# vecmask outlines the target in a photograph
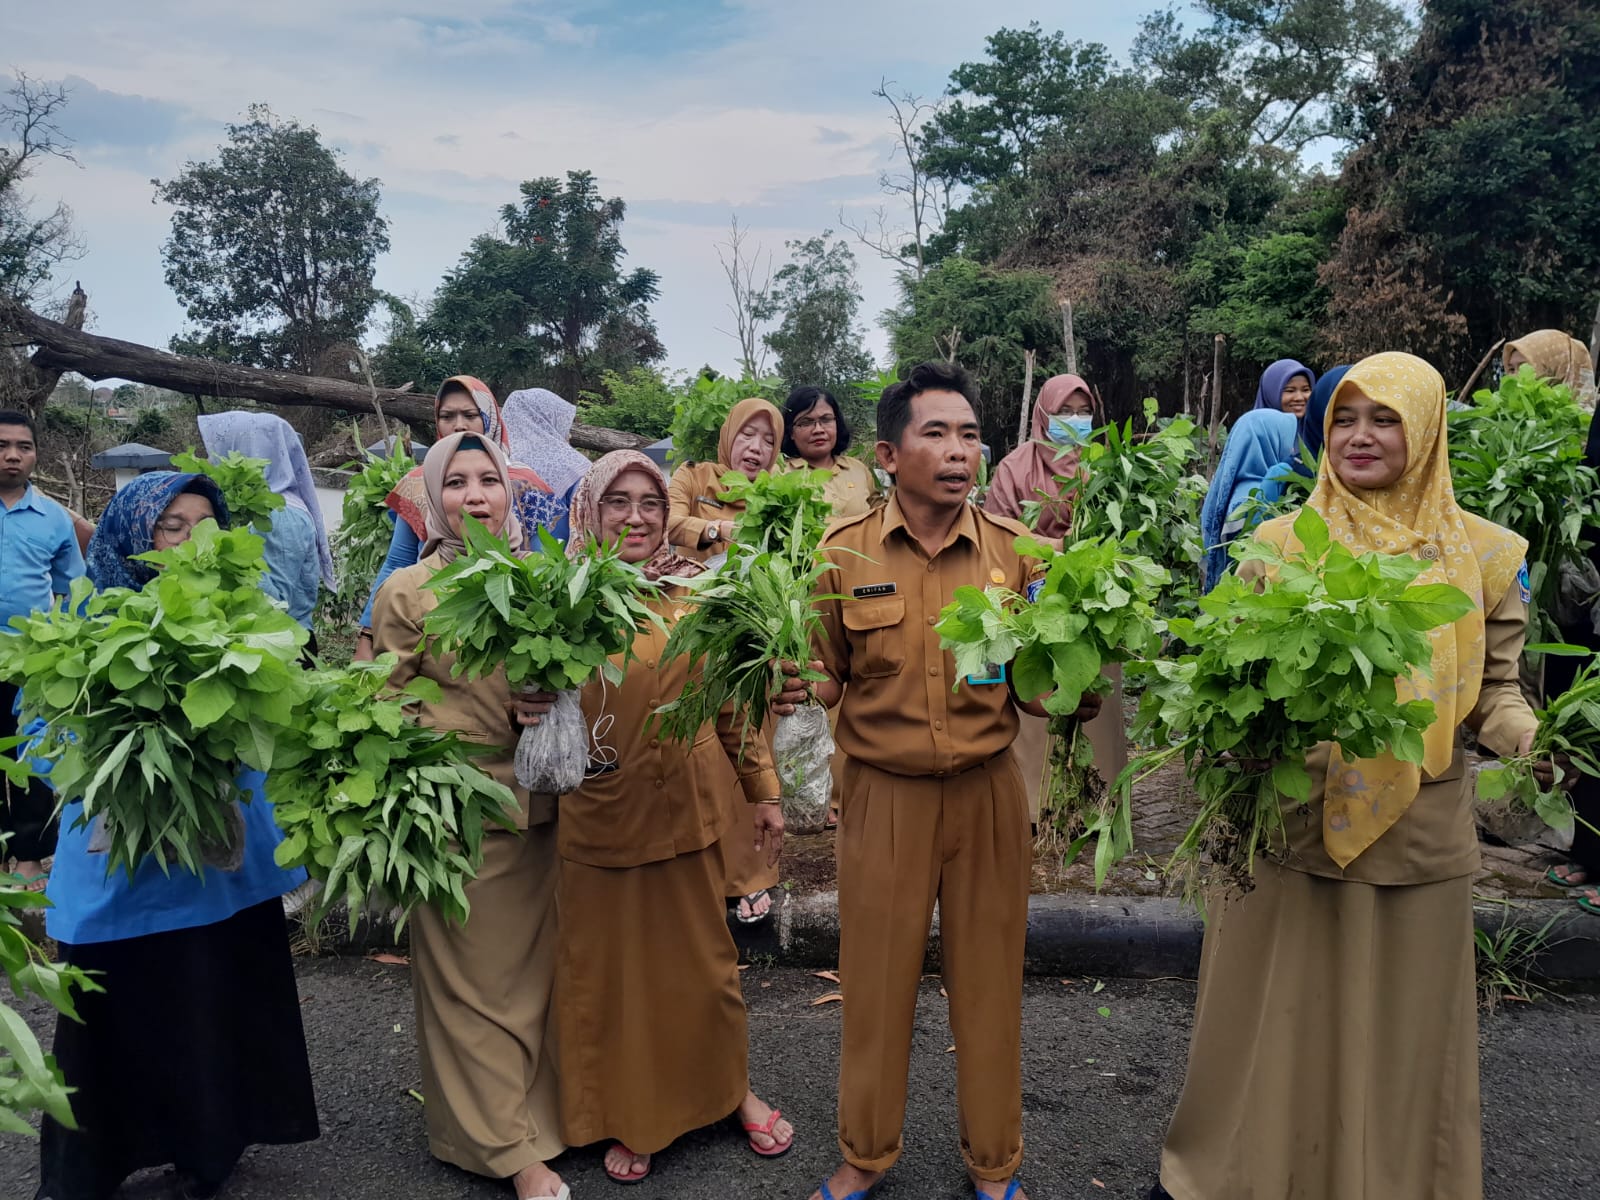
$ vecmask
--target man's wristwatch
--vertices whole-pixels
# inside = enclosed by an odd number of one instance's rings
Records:
[[[708,542],[718,542],[721,538],[721,532],[719,523],[713,521],[708,523],[706,530],[706,534]]]

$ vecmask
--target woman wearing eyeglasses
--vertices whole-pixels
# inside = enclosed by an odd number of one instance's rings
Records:
[[[802,385],[792,390],[783,407],[785,426],[781,449],[790,466],[829,471],[831,476],[824,493],[832,504],[834,518],[860,516],[870,510],[878,492],[877,480],[865,461],[844,454],[851,445],[852,434],[835,397],[823,388]]]
[[[731,706],[687,743],[664,738],[650,723],[655,707],[679,695],[689,678],[686,660],[661,661],[667,634],[651,625],[638,633],[620,686],[597,679],[582,690],[582,703],[590,738],[588,775],[580,790],[562,797],[557,836],[561,865],[557,904],[562,915],[556,982],[557,1037],[562,1067],[562,1134],[570,1145],[609,1141],[604,1166],[613,1181],[636,1184],[650,1173],[652,1157],[690,1130],[733,1116],[756,1154],[773,1158],[791,1148],[794,1129],[751,1090],[748,1075],[748,1031],[737,966],[738,953],[726,924],[719,842],[739,839],[775,866],[784,836],[777,781],[764,737],[743,738]],[[658,467],[637,451],[616,451],[601,458],[579,484],[572,503],[571,556],[586,554],[590,538],[614,547],[650,579],[698,575],[702,564],[674,553],[666,538],[667,489]],[[682,613],[673,589],[652,603],[668,622]]]

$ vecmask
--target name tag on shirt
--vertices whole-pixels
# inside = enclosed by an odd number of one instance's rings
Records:
[[[980,674],[967,675],[966,682],[970,685],[976,686],[1002,684],[1006,682],[1006,666],[1002,664],[991,664],[986,665]]]
[[[893,595],[897,593],[897,586],[894,581],[853,587],[851,594],[854,599],[867,599]]]

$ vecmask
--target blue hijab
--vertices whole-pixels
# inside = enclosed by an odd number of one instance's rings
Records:
[[[1290,359],[1280,359],[1269,365],[1262,373],[1252,410],[1268,409],[1282,412],[1281,402],[1282,392],[1294,375],[1304,375],[1313,388],[1317,382],[1315,373],[1298,361]]]
[[[154,549],[154,526],[168,506],[182,493],[202,495],[210,501],[222,528],[229,525],[227,508],[219,488],[211,479],[198,474],[161,471],[139,475],[115,494],[100,518],[86,555],[87,574],[98,590],[118,587],[139,590],[157,573],[151,564],[131,558]]]
[[[1335,390],[1350,368],[1349,364],[1334,366],[1316,382],[1305,412],[1300,419],[1299,441],[1305,453],[1295,455],[1292,464],[1296,472],[1308,477],[1316,477],[1316,464],[1323,451],[1327,409]],[[1305,460],[1308,455],[1313,465],[1308,467]]]
[[[1290,461],[1294,453],[1299,422],[1292,415],[1271,409],[1244,413],[1231,427],[1220,462],[1205,497],[1201,515],[1201,530],[1206,551],[1204,589],[1209,592],[1227,569],[1230,559],[1227,548],[1230,535],[1225,530],[1229,516],[1249,499],[1269,476]]]

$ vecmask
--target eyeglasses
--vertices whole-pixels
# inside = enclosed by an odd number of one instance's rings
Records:
[[[657,496],[649,496],[636,501],[629,497],[616,494],[608,494],[600,498],[599,505],[601,510],[606,516],[614,518],[624,518],[632,516],[635,510],[642,516],[648,519],[662,518],[667,510],[667,501]]]
[[[181,518],[164,518],[154,523],[154,531],[175,536],[189,533],[193,527],[193,523]]]
[[[830,414],[825,416],[800,418],[795,421],[793,427],[796,432],[807,432],[813,429],[832,428],[837,424],[834,416]]]

